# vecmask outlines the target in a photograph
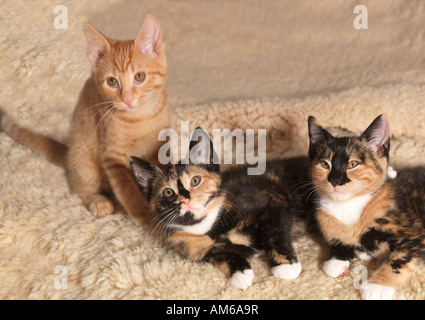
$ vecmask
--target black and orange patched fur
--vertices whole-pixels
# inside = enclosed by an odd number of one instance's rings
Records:
[[[425,168],[404,169],[399,171],[395,179],[387,179],[390,144],[389,124],[385,116],[381,115],[358,137],[335,137],[319,125],[314,117],[309,117],[309,131],[312,180],[317,197],[316,219],[320,230],[330,249],[330,258],[323,265],[325,273],[336,278],[347,270],[352,260],[356,255],[360,258],[370,259],[384,256],[386,260],[369,278],[368,283],[362,286],[361,294],[364,299],[388,299],[392,297],[395,290],[404,284],[409,276],[413,274],[423,263],[425,259]]]
[[[169,166],[163,170],[138,158],[132,157],[131,167],[142,194],[149,200],[156,217],[156,228],[162,229],[166,235],[167,243],[185,257],[197,261],[206,261],[214,264],[227,275],[231,277],[231,282],[236,288],[245,289],[253,283],[254,273],[247,259],[257,254],[260,250],[264,250],[274,276],[285,279],[296,278],[302,270],[292,245],[292,236],[296,226],[301,226],[304,211],[301,199],[294,190],[298,188],[300,195],[303,185],[296,185],[301,180],[308,180],[303,175],[308,173],[308,159],[279,160],[268,162],[265,173],[260,176],[247,176],[247,167],[234,168],[222,174],[219,173],[219,166],[213,162],[215,156],[212,143],[206,133],[198,127],[195,131],[200,138],[190,144],[190,152],[192,161],[187,164],[180,163]],[[192,154],[196,144],[198,152],[195,158],[200,160],[194,163]]]

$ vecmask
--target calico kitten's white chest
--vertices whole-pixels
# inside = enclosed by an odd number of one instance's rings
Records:
[[[364,209],[369,202],[373,196],[369,195],[360,196],[346,201],[339,201],[322,198],[320,199],[319,206],[329,214],[345,225],[350,225],[358,221]]]
[[[210,231],[217,219],[219,215],[221,208],[221,204],[220,204],[210,210],[207,216],[199,222],[195,224],[185,226],[181,225],[171,225],[174,227],[186,232],[199,235],[205,234],[209,231]]]

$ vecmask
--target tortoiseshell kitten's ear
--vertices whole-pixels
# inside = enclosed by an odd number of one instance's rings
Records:
[[[197,165],[201,165],[209,171],[219,172],[219,160],[217,155],[214,150],[213,144],[208,135],[202,128],[198,127],[194,131],[192,135],[191,140],[189,147],[189,155],[190,163]]]
[[[318,152],[323,146],[326,142],[332,139],[333,137],[330,133],[321,126],[318,123],[316,118],[312,116],[309,116],[308,121],[309,140],[310,140],[309,150],[308,152],[311,159],[315,158]]]
[[[367,140],[369,149],[376,153],[380,157],[389,157],[390,143],[390,132],[388,123],[387,119],[385,115],[379,115],[372,123],[364,132],[359,138]]]
[[[139,158],[132,156],[130,162],[130,167],[132,171],[133,175],[142,194],[149,202],[152,196],[153,182],[157,175],[157,173],[160,169],[153,165]]]

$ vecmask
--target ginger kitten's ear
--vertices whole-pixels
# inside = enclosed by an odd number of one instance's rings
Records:
[[[151,14],[147,14],[141,26],[135,39],[135,46],[138,51],[152,58],[158,57],[165,49],[165,45],[163,37],[159,23],[155,17]]]
[[[132,156],[130,162],[130,166],[132,173],[141,192],[144,197],[149,201],[150,201],[152,194],[153,186],[153,182],[157,174],[157,170],[160,170],[157,167],[139,158]]]
[[[197,126],[192,135],[189,147],[189,158],[192,163],[197,165],[201,164],[205,166],[207,170],[214,171],[219,171],[219,160],[217,155],[214,150],[213,144],[208,135],[204,130]]]
[[[386,115],[379,115],[372,123],[363,133],[360,137],[362,139],[366,139],[369,149],[377,153],[379,157],[388,157],[390,148],[390,133],[388,121]]]
[[[310,141],[309,148],[309,155],[311,159],[313,159],[321,148],[326,142],[327,141],[333,138],[333,136],[326,130],[321,126],[318,123],[316,118],[312,116],[311,115],[308,119],[308,123],[309,141]]]
[[[103,57],[110,46],[110,43],[108,39],[98,31],[97,31],[95,27],[89,23],[85,23],[83,27],[84,32],[87,40],[88,48],[88,56],[89,60],[94,67],[96,67],[100,59]]]

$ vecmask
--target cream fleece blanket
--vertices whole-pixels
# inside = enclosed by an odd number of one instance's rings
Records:
[[[369,13],[368,30],[356,30],[353,26],[355,1],[340,0],[302,1],[261,0],[231,1],[164,0],[62,1],[68,12],[67,29],[55,29],[54,22],[60,12],[54,12],[57,1],[30,2],[23,1],[0,1],[0,103],[3,109],[25,125],[61,139],[66,135],[72,111],[80,90],[90,72],[82,26],[83,21],[90,21],[107,35],[118,39],[133,38],[146,12],[152,12],[158,17],[165,36],[170,69],[168,81],[169,102],[173,108],[173,126],[179,130],[181,120],[190,121],[191,129],[199,125],[206,129],[267,128],[267,156],[290,156],[307,154],[307,116],[314,115],[325,125],[360,133],[379,114],[385,112],[390,118],[392,129],[391,162],[396,166],[424,164],[425,140],[425,3],[420,0],[364,0]],[[327,277],[321,269],[326,253],[307,235],[294,243],[303,269],[298,279],[285,281],[273,277],[264,258],[253,258],[251,262],[256,275],[253,286],[245,291],[235,290],[221,272],[210,264],[187,261],[163,246],[148,228],[134,226],[122,211],[100,219],[92,216],[69,191],[63,170],[48,163],[45,159],[0,133],[0,298],[7,299],[359,299],[354,268],[345,277],[334,279]],[[418,271],[396,295],[396,299],[425,299],[425,269]]]

